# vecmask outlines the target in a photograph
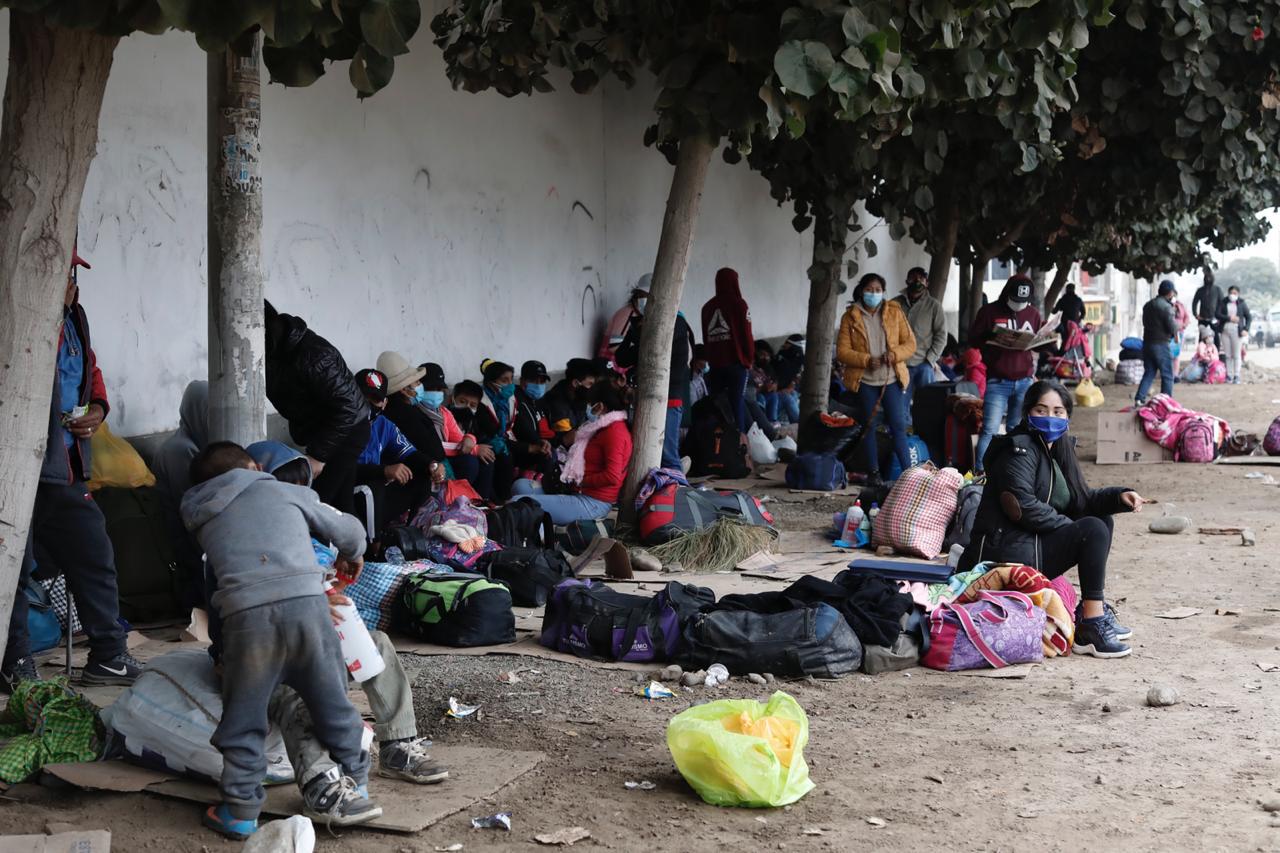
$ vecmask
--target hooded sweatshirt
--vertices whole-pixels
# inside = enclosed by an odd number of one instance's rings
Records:
[[[208,381],[197,380],[189,383],[184,391],[179,410],[180,421],[177,431],[165,440],[154,457],[151,467],[157,479],[157,490],[166,508],[171,509],[176,517],[182,496],[190,485],[189,467],[191,462],[208,443]]]
[[[984,306],[979,310],[970,329],[969,342],[980,347],[983,361],[987,368],[987,380],[1017,380],[1033,377],[1035,359],[1032,351],[1011,350],[991,344],[996,329],[1033,332],[1039,329],[1043,323],[1039,311],[1031,304],[1016,313],[1008,307],[1007,302],[1019,280],[1013,277],[1006,286],[999,299]]]
[[[323,569],[318,563],[310,541],[312,536],[324,542],[333,542],[342,556],[356,559],[366,548],[365,530],[358,520],[321,503],[313,490],[280,482],[268,473],[246,469],[234,469],[188,490],[182,502],[182,516],[187,528],[196,534],[218,587],[210,602],[223,619],[243,610],[288,599],[323,594]]]
[[[717,272],[715,281],[716,295],[702,307],[702,328],[705,353],[708,364],[714,369],[734,366],[751,367],[754,362],[754,338],[748,305],[740,294],[738,273],[730,268],[722,268]]]

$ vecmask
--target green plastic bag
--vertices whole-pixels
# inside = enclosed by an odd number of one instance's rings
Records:
[[[720,806],[777,807],[794,803],[815,787],[802,754],[809,734],[807,716],[793,697],[778,690],[765,705],[753,700],[720,700],[690,708],[675,716],[668,725],[667,742],[678,770],[705,802]]]

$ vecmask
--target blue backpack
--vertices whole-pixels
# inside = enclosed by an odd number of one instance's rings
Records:
[[[927,444],[920,436],[912,434],[907,436],[910,467],[914,467],[930,460],[930,455]],[[886,474],[886,479],[891,482],[897,480],[904,471],[895,453],[890,452]]]
[[[27,622],[31,652],[38,652],[58,646],[62,637],[61,624],[55,611],[53,602],[45,586],[32,578],[29,583],[26,592],[28,608]]]
[[[788,465],[786,471],[786,484],[792,489],[814,491],[835,491],[845,488],[848,481],[845,466],[834,453],[821,453],[809,452],[798,454]]]

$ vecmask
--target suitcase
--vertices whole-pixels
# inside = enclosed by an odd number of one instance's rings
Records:
[[[967,394],[977,397],[981,396],[975,383],[961,380],[931,383],[917,388],[912,398],[911,417],[914,432],[924,440],[932,459],[945,459],[945,434],[947,409],[946,405],[948,397],[957,394]]]

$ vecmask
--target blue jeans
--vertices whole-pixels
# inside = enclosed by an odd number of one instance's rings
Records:
[[[579,520],[598,519],[606,517],[612,509],[610,505],[586,495],[545,495],[542,485],[526,479],[518,479],[512,485],[512,497],[528,497],[538,503],[551,517],[554,524],[562,526]]]
[[[988,379],[984,402],[982,431],[976,448],[975,471],[984,471],[983,461],[986,450],[991,440],[997,433],[1001,422],[1007,418],[1006,429],[1010,430],[1021,421],[1024,396],[1033,382],[1032,378],[1028,377],[1018,380]]]
[[[785,413],[788,423],[798,424],[800,419],[799,412],[799,392],[794,390],[762,393],[757,396],[767,416],[771,423],[780,423]]]
[[[748,376],[748,369],[740,364],[725,367],[713,368],[708,377],[708,386],[711,393],[718,393],[721,389],[727,392],[731,410],[737,418],[739,432],[745,433],[747,429],[747,418],[744,398]]]
[[[1171,396],[1174,392],[1174,382],[1172,353],[1168,343],[1144,343],[1143,348],[1144,371],[1136,396],[1136,401],[1145,401],[1157,374],[1161,377],[1161,393]]]
[[[682,467],[679,449],[680,441],[680,427],[683,415],[683,406],[674,406],[667,409],[662,455],[662,467],[680,471]]]
[[[910,454],[907,438],[907,393],[897,381],[891,381],[887,386],[878,386],[861,383],[854,397],[859,419],[866,426],[862,442],[868,474],[879,474],[878,443],[875,436],[875,423],[871,422],[871,413],[879,398],[881,403],[875,421],[886,420],[891,432],[894,452],[904,472],[911,465]],[[884,392],[882,400],[880,398],[882,387]]]
[[[934,371],[932,366],[929,362],[925,361],[918,365],[908,367],[909,381],[907,392],[907,406],[909,419],[914,399],[914,395],[919,387],[930,384],[934,382]]]

